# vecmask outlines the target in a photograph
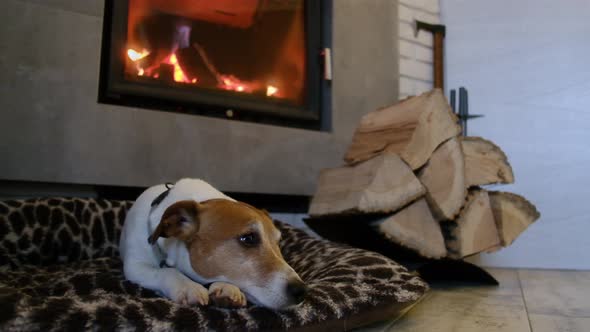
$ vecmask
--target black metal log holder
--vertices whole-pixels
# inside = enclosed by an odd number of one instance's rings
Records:
[[[440,259],[431,259],[422,257],[415,252],[391,241],[376,230],[372,223],[386,216],[386,214],[352,214],[346,215],[330,216],[304,219],[304,222],[317,234],[329,240],[346,244],[363,249],[377,252],[394,260],[409,270],[417,273],[430,284],[455,285],[491,285],[496,286],[500,283],[483,268],[462,260]]]

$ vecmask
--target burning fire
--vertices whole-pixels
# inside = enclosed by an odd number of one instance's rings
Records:
[[[148,55],[149,55],[150,52],[146,50],[142,50],[141,52],[138,52],[132,49],[128,49],[127,52],[128,57],[134,62],[143,58]]]
[[[180,82],[189,83],[191,82],[184,73],[179,64],[177,59],[176,54],[173,53],[163,62],[172,65],[174,68],[174,73],[173,77],[175,82]]]
[[[271,85],[269,85],[267,86],[266,95],[269,96],[269,97],[274,95],[278,92],[278,88],[275,87]]]
[[[175,82],[190,83],[197,83],[196,77],[191,80],[187,77],[181,68],[179,64],[177,59],[176,54],[173,53],[162,62],[173,66],[174,70],[173,77]],[[140,52],[133,49],[128,49],[127,52],[128,58],[135,62],[149,55],[151,53],[145,49]],[[144,68],[137,66],[137,76],[144,76],[145,72]],[[160,76],[157,74],[155,74],[151,77],[157,78]]]
[[[255,90],[262,89],[263,87],[253,82],[244,82],[232,75],[218,75],[219,88],[232,91],[251,93]],[[175,53],[172,53],[161,62],[173,66],[173,78],[175,82],[193,84],[198,84],[198,78],[194,78],[190,79],[184,72],[179,64],[178,59]],[[150,54],[150,52],[146,50],[139,52],[133,49],[127,49],[127,55],[132,62],[137,62]],[[157,72],[152,74],[150,69],[145,69],[136,64],[137,74],[139,76],[145,76],[152,77],[156,79],[160,77]],[[271,85],[266,85],[266,96],[271,97],[273,96],[278,97],[279,88]]]
[[[221,81],[220,88],[233,91],[251,93],[255,90],[256,84],[252,83],[249,83],[241,81],[232,75],[220,75]]]

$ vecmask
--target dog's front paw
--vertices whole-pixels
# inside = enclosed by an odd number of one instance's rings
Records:
[[[209,304],[209,297],[207,288],[201,285],[190,280],[188,280],[181,282],[177,283],[171,290],[169,294],[170,299],[178,303],[186,305],[194,304],[205,305]]]
[[[247,301],[245,296],[238,287],[228,283],[220,282],[215,282],[209,286],[209,296],[213,302],[218,306],[225,307],[242,307],[246,306]]]

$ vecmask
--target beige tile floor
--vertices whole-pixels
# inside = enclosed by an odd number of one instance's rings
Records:
[[[500,287],[482,286],[436,286],[417,304],[402,317],[394,321],[378,323],[358,330],[370,332],[395,331],[408,332],[472,332],[520,331],[539,332],[590,332],[590,271],[560,271],[538,270],[494,269],[486,269],[500,281]]]

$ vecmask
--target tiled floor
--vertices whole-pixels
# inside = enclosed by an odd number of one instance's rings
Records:
[[[590,332],[590,271],[559,271],[537,270],[486,269],[500,281],[500,287],[476,286],[434,286],[421,302],[416,305],[406,314],[395,321],[379,323],[359,330],[372,332],[383,331],[419,332],[423,331],[434,332],[481,332],[514,331],[555,332],[559,331],[576,332]]]

